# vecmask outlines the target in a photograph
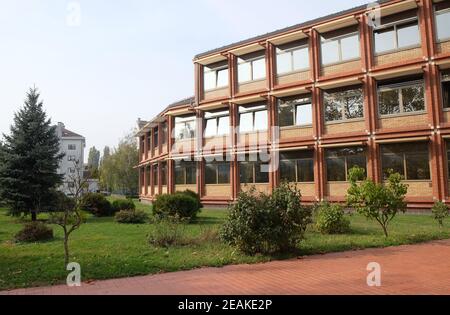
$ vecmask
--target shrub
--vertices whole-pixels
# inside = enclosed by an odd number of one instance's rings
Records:
[[[119,223],[128,224],[140,224],[145,223],[148,218],[148,215],[142,210],[128,209],[130,210],[122,210],[116,213],[115,216],[115,221]]]
[[[311,209],[301,206],[301,195],[300,191],[284,182],[280,187],[276,188],[271,195],[260,193],[258,195],[253,187],[249,192],[241,192],[236,203],[229,206],[229,215],[220,232],[220,236],[222,240],[248,254],[252,254],[261,253],[265,254],[290,251],[296,247],[299,241],[303,239],[306,228],[311,221]]]
[[[135,203],[134,203],[132,199],[117,199],[112,202],[112,207],[115,213],[116,212],[123,210],[132,210],[136,209]]]
[[[199,209],[203,208],[203,204],[202,206],[200,195],[193,191],[188,189],[183,192],[180,193],[183,194],[184,194],[194,198],[197,202],[197,208]]]
[[[157,196],[156,200],[153,204],[153,215],[160,217],[173,217],[177,216],[181,218],[186,218],[191,219],[195,218],[200,209],[198,207],[198,203],[196,199],[183,193],[178,193],[174,194],[166,194]]]
[[[84,195],[81,201],[80,208],[93,214],[94,216],[99,217],[111,216],[114,215],[114,210],[110,203],[103,194],[96,193],[89,193]]]
[[[317,208],[317,212],[315,218],[315,225],[318,231],[324,234],[342,234],[347,233],[350,229],[350,223],[349,219],[345,217],[345,213],[343,209],[340,205],[336,204],[324,203],[320,203]]]
[[[442,228],[443,227],[444,219],[448,217],[449,215],[449,209],[445,203],[441,202],[436,202],[433,207],[432,209],[432,213],[434,217],[434,219],[438,222],[440,227]]]
[[[182,246],[188,244],[189,242],[186,237],[185,234],[187,220],[181,218],[177,216],[170,216],[166,217],[156,218],[153,224],[153,229],[149,237],[149,244],[160,247],[178,246]]]
[[[45,241],[53,239],[53,229],[41,222],[38,221],[25,224],[23,229],[16,234],[14,238],[16,242],[34,242]]]

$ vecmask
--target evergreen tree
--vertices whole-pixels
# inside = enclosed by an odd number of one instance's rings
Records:
[[[4,139],[1,157],[3,163],[0,167],[0,198],[4,200],[13,214],[18,215],[22,213],[31,215],[34,222],[38,213],[49,208],[53,203],[54,192],[62,182],[63,176],[57,173],[58,165],[64,154],[60,153],[59,139],[56,132],[56,127],[51,125],[51,120],[47,118],[46,114],[43,108],[43,104],[39,99],[40,95],[36,88],[31,88],[27,94],[23,107],[14,116],[14,122],[10,129],[10,135],[3,135]]]
[[[91,177],[94,178],[98,178],[99,174],[100,155],[100,151],[95,148],[95,146],[91,148],[90,147],[88,158],[88,168],[91,173]]]

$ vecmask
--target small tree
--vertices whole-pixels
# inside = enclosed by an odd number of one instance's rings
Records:
[[[440,228],[443,228],[444,219],[448,217],[449,215],[449,209],[445,203],[441,202],[436,202],[433,207],[432,209],[432,213],[434,217],[434,218],[439,224]]]
[[[388,237],[388,224],[394,219],[398,212],[406,212],[406,205],[404,199],[407,192],[408,186],[402,183],[403,178],[400,174],[390,171],[387,184],[382,184],[376,183],[371,180],[365,179],[365,170],[358,167],[354,167],[349,172],[349,177],[351,185],[348,191],[347,198],[347,203],[349,207],[353,207],[359,213],[370,219],[375,220],[380,224],[386,237]]]
[[[88,179],[83,177],[83,168],[80,161],[75,161],[74,163],[75,173],[69,176],[68,182],[69,184],[69,191],[72,197],[68,197],[59,191],[55,195],[54,213],[52,213],[50,221],[55,224],[60,226],[63,230],[64,234],[64,250],[65,266],[68,265],[70,256],[69,247],[69,239],[71,234],[80,227],[83,222],[83,216],[80,207],[83,193],[88,184]]]

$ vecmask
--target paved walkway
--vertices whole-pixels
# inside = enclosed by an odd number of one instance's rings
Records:
[[[207,268],[190,271],[112,280],[100,281],[83,285],[79,288],[71,288],[64,286],[24,289],[0,293],[5,294],[138,294],[150,295],[155,294],[165,295],[169,294],[184,295],[255,295],[304,294],[441,294],[450,295],[450,240],[433,242],[421,245],[405,246],[312,256],[300,259],[272,262],[264,264],[230,266],[223,268]],[[381,287],[369,287],[366,280],[369,273],[366,269],[370,262],[380,263],[382,270]]]

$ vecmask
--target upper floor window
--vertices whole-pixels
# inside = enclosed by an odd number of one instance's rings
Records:
[[[151,132],[148,132],[147,135],[147,147],[149,151],[151,147],[151,140],[152,140],[151,136]]]
[[[338,121],[342,121],[361,118],[364,117],[363,100],[363,92],[361,88],[354,88],[354,89],[327,91],[324,92],[325,120],[327,122]]]
[[[228,61],[219,62],[214,64],[203,67],[204,71],[204,91],[211,90],[220,88],[227,87],[229,83],[229,78]]]
[[[380,115],[391,115],[416,112],[425,111],[424,85],[422,80],[418,80],[416,81],[402,82],[390,84],[388,83],[379,85],[378,90],[378,103]]]
[[[269,183],[269,174],[263,167],[264,163],[260,160],[255,161],[247,154],[244,161],[239,161],[240,183],[243,184],[248,184]],[[242,155],[238,160],[243,160]]]
[[[348,181],[348,177],[350,169],[356,166],[364,169],[365,170],[367,169],[367,165],[366,150],[364,147],[348,147],[350,148],[331,149],[327,149],[325,153],[326,166],[327,176],[327,180],[331,182],[344,182]]]
[[[322,65],[327,65],[347,61],[356,59],[360,58],[360,49],[358,27],[351,27],[340,30],[327,33],[321,35],[321,51]]]
[[[154,127],[153,136],[153,148],[156,149],[158,147],[159,143],[159,131],[157,126],[155,129]]]
[[[195,137],[196,121],[196,117],[194,116],[190,116],[186,117],[175,117],[175,140],[191,139]]]
[[[293,126],[308,126],[312,125],[312,107],[311,98],[309,97],[307,98],[299,98],[284,100],[279,100],[278,118],[280,127]]]
[[[309,50],[307,41],[298,41],[298,42],[282,45],[276,48],[277,74],[281,74],[298,71],[305,70],[309,69]]]
[[[389,16],[382,19],[382,25],[378,27],[374,30],[375,52],[378,53],[382,53],[404,49],[418,46],[420,43],[420,34],[417,15],[417,11],[413,10],[408,12],[402,13],[399,15]]]
[[[240,133],[245,133],[263,131],[268,129],[268,115],[267,108],[265,104],[261,105],[257,105],[241,106],[239,108],[239,129]]]
[[[76,156],[72,155],[69,155],[68,157],[68,161],[76,161]]]
[[[440,4],[437,4],[435,8],[436,13],[436,26],[437,40],[439,41],[443,41],[450,40],[450,5],[448,2],[444,2]]]
[[[228,110],[224,111],[205,112],[205,126],[204,137],[212,137],[219,136],[228,135],[230,131],[230,123],[229,112]]]
[[[178,185],[191,185],[196,184],[196,162],[194,161],[175,161],[175,184]]]
[[[230,162],[223,161],[223,162],[214,161],[212,162],[206,162],[205,165],[205,184],[229,184],[230,182]]]
[[[280,178],[282,181],[295,182],[314,182],[314,164],[313,151],[299,151],[297,152],[285,152],[280,153]]]
[[[72,150],[70,151],[76,150],[76,145],[74,144],[69,144],[68,146],[68,150]]]
[[[140,152],[143,153],[144,153],[145,147],[145,136],[141,136],[140,139]]]
[[[69,172],[70,174],[74,174],[76,170],[74,169],[76,168],[71,168],[73,167],[69,168]]]
[[[450,71],[446,70],[448,71],[442,73],[442,90],[443,106],[444,108],[449,109],[450,107]]]
[[[266,78],[266,70],[265,53],[257,52],[246,55],[238,57],[238,82],[241,83],[257,80],[261,80]]]
[[[403,175],[405,180],[430,180],[430,169],[429,160],[428,143],[414,143],[381,145],[382,172],[385,179],[387,178],[390,171],[393,171]]]
[[[166,122],[163,122],[161,125],[161,142],[162,144],[166,144],[168,139],[167,140],[168,134],[168,127]]]

